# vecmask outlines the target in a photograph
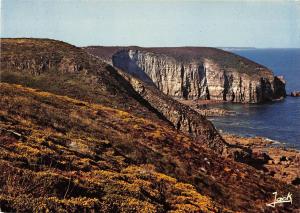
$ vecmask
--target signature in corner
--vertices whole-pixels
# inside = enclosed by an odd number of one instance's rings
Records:
[[[266,205],[274,208],[276,204],[283,203],[291,203],[292,205],[292,194],[289,192],[286,197],[282,196],[284,197],[278,197],[277,199],[277,192],[272,193],[275,195],[274,201],[272,203],[266,204]]]

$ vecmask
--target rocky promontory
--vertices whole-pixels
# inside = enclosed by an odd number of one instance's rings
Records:
[[[144,81],[154,85],[165,94],[175,98],[191,100],[205,99],[210,100],[219,100],[246,103],[259,103],[279,99],[285,97],[285,82],[282,76],[274,76],[271,70],[261,65],[240,56],[215,48],[193,47],[163,48],[120,47],[101,47],[93,46],[85,48],[88,52],[99,57],[117,67],[129,73],[138,77]]]

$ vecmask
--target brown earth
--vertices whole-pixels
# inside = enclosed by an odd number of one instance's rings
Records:
[[[224,116],[230,115],[234,115],[235,113],[234,111],[226,110],[221,108],[215,107],[212,108],[211,106],[219,104],[225,103],[228,101],[212,100],[184,100],[178,99],[177,101],[188,106],[199,113],[200,114],[207,117]],[[207,108],[208,104],[211,107]]]

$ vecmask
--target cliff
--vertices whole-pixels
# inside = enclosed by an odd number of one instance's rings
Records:
[[[174,128],[183,132],[187,133],[196,141],[205,145],[210,148],[215,152],[224,155],[224,156],[229,154],[228,150],[229,146],[222,138],[216,130],[212,123],[203,116],[198,113],[186,105],[178,102],[166,95],[161,92],[155,87],[144,82],[138,79],[119,70],[119,73],[132,85],[133,89],[143,97],[150,105],[161,113],[171,124]]]
[[[184,99],[201,99],[220,100],[245,103],[258,103],[281,98],[285,96],[285,84],[284,80],[273,75],[272,71],[265,67],[247,59],[234,54],[219,49],[211,48],[192,47],[170,48],[151,48],[129,47],[87,47],[86,50],[95,55],[108,61],[110,58],[113,65],[130,73],[149,83],[154,83],[163,93],[172,97]]]

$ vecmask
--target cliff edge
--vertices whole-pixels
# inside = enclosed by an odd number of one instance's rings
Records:
[[[198,47],[143,48],[139,47],[108,47],[93,46],[84,48],[90,53],[133,75],[137,76],[145,82],[156,85],[157,88],[165,94],[175,98],[195,100],[196,99],[221,100],[243,103],[259,103],[281,98],[285,97],[285,81],[280,77],[274,76],[271,70],[263,66],[245,58],[229,52],[214,48]]]

